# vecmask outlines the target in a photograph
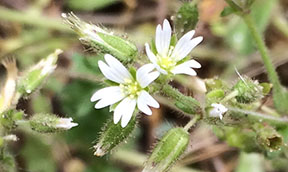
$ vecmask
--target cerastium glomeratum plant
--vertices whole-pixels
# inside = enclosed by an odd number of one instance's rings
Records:
[[[173,102],[177,110],[185,115],[191,116],[191,120],[183,127],[179,126],[171,129],[161,138],[154,148],[144,167],[144,172],[157,172],[168,171],[177,160],[184,156],[189,144],[190,136],[189,132],[192,126],[200,122],[209,124],[219,138],[225,140],[232,146],[237,147],[244,151],[265,152],[276,151],[280,152],[288,149],[283,142],[283,137],[279,132],[281,128],[288,124],[288,120],[282,117],[280,113],[287,113],[287,111],[277,99],[281,90],[277,75],[267,55],[267,50],[260,36],[253,29],[253,22],[249,17],[249,11],[242,8],[250,8],[251,2],[240,8],[234,1],[226,0],[234,12],[243,17],[253,34],[264,61],[271,83],[260,83],[248,77],[239,75],[239,79],[232,86],[219,78],[199,79],[197,83],[192,83],[204,90],[205,101],[200,103],[197,99],[183,94],[169,84],[180,75],[185,75],[185,77],[197,76],[197,71],[202,65],[189,55],[193,53],[193,49],[203,41],[203,36],[194,36],[198,33],[193,30],[198,20],[197,6],[185,2],[174,18],[175,28],[166,18],[162,24],[157,24],[155,40],[142,46],[145,50],[144,54],[138,51],[134,43],[102,27],[87,23],[81,20],[72,13],[62,14],[64,20],[79,36],[80,41],[103,56],[104,60],[98,60],[98,66],[105,80],[105,87],[96,91],[90,98],[91,102],[95,102],[95,109],[100,109],[108,106],[114,117],[105,124],[97,142],[94,146],[95,156],[103,156],[125,141],[132,135],[133,130],[137,127],[138,115],[153,115],[151,108],[161,108],[156,96],[163,96]],[[270,91],[273,85],[274,88],[275,105],[278,112],[274,111],[262,105],[262,100]],[[186,12],[193,12],[194,20],[191,24]],[[176,33],[172,28],[180,29],[181,25],[187,33]],[[38,131],[51,131],[38,127]],[[50,124],[57,125],[52,118]],[[32,126],[38,126],[36,121]],[[228,140],[233,137],[238,139]],[[70,124],[68,128],[75,125]],[[187,30],[188,25],[191,29]]]

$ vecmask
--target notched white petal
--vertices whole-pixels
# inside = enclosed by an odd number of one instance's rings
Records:
[[[101,99],[102,98],[110,94],[110,95],[113,94],[111,95],[117,94],[121,94],[121,88],[117,86],[111,86],[113,87],[109,87],[103,88],[95,92],[92,96],[90,100],[92,102],[94,102]]]
[[[137,100],[137,105],[138,109],[144,113],[144,114],[148,115],[152,115],[152,113],[151,109],[150,109],[145,101],[146,100],[142,97],[144,96],[139,96]]]
[[[98,65],[100,70],[104,76],[108,79],[117,83],[123,83],[123,78],[120,78],[116,75],[115,74],[107,64],[102,61],[98,61]]]
[[[152,52],[148,43],[145,43],[145,48],[147,56],[149,59],[153,64],[157,64],[157,59],[153,52]]]
[[[129,99],[127,104],[126,105],[126,109],[125,114],[123,114],[121,121],[121,127],[124,127],[122,128],[126,127],[130,120],[132,116],[136,106],[136,99],[132,99],[128,98]]]
[[[160,74],[158,71],[152,72],[151,71],[156,68],[155,67],[153,64],[147,64],[143,66],[138,69],[136,73],[136,78],[142,88],[145,88],[146,87],[152,82],[156,79],[157,79]]]
[[[105,57],[104,55],[105,60],[110,67],[112,71],[113,71],[118,74],[119,74],[120,79],[121,78],[127,78],[131,79],[132,77],[128,70],[126,68],[121,62],[111,55],[109,54],[105,54]]]
[[[147,92],[143,90],[140,92],[139,98],[140,96],[142,100],[148,105],[155,108],[159,108],[160,106],[158,102]]]
[[[186,74],[191,76],[195,76],[198,74],[194,71],[196,70],[194,70],[189,67],[183,66],[183,64],[181,64],[177,66],[172,70],[170,71],[174,74]]]

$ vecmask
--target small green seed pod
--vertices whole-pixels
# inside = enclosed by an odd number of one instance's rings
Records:
[[[264,126],[261,124],[255,124],[254,127],[257,133],[257,138],[256,136],[257,142],[260,146],[261,146],[266,150],[270,151],[279,150],[283,144],[283,137],[273,128],[269,126]]]
[[[103,128],[99,140],[95,146],[93,146],[95,150],[94,155],[98,156],[102,156],[104,155],[113,149],[121,143],[128,139],[131,134],[135,128],[136,126],[136,115],[133,115],[133,116],[127,126],[123,128],[120,123],[116,124],[114,124],[113,120],[109,120]]]
[[[238,102],[241,103],[249,103],[254,102],[254,101],[263,97],[263,93],[262,91],[263,87],[259,85],[258,81],[254,81],[248,78],[243,78],[239,80],[233,88],[233,91],[237,91],[238,93],[239,94],[235,97]]]
[[[110,54],[117,58],[121,61],[125,63],[129,62],[135,58],[137,54],[137,47],[132,43],[131,42],[120,37],[115,35],[113,32],[109,32],[105,29],[95,25],[91,24],[89,24],[81,20],[76,16],[72,13],[68,13],[68,14],[63,13],[62,16],[67,24],[80,36],[80,41],[82,41],[82,43],[87,45],[97,52],[105,54],[106,53]]]
[[[55,115],[51,114],[35,114],[29,121],[31,129],[40,133],[52,133],[67,130],[78,125],[77,123],[73,123],[72,120],[72,118],[60,118]]]
[[[176,162],[187,148],[189,141],[189,133],[182,128],[173,128],[166,133],[156,146],[153,151],[149,158],[143,171],[141,172],[163,172],[168,171],[171,166],[172,166],[174,162]]]
[[[17,90],[20,95],[24,95],[25,96],[30,94],[38,89],[46,78],[54,71],[56,67],[56,63],[58,59],[58,55],[63,52],[61,51],[63,50],[57,49],[54,53],[50,54],[47,58],[43,59],[24,74],[25,75],[21,77],[19,81]]]

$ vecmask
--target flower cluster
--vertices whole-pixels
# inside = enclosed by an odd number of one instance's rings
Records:
[[[106,62],[100,61],[99,60],[98,65],[101,71],[106,78],[114,83],[113,85],[99,90],[94,93],[91,98],[91,102],[98,101],[95,106],[96,110],[108,106],[110,106],[114,113],[113,121],[116,125],[121,120],[121,126],[125,127],[131,118],[136,108],[148,116],[152,114],[150,107],[159,108],[159,104],[149,93],[149,85],[158,78],[160,74],[167,75],[185,74],[193,76],[197,75],[193,68],[201,68],[201,64],[194,60],[185,60],[188,55],[194,47],[198,45],[204,38],[200,37],[192,38],[195,32],[194,30],[187,33],[174,45],[172,38],[172,30],[168,20],[164,19],[163,26],[159,24],[156,29],[156,33],[155,42],[156,50],[152,51],[148,43],[145,44],[146,53],[151,63],[141,66],[136,72],[136,76],[133,75],[123,64],[110,54],[106,54],[104,58]]]

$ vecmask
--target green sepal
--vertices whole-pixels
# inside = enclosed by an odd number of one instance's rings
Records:
[[[126,127],[122,128],[120,122],[119,122],[116,124],[115,125],[112,119],[108,120],[104,127],[103,128],[99,138],[98,141],[95,146],[93,146],[95,150],[94,155],[98,156],[102,156],[109,152],[123,142],[129,138],[136,126],[136,117],[135,113],[137,113],[135,111],[131,119],[127,125]]]
[[[53,133],[61,131],[63,131],[63,129],[59,128],[56,127],[57,123],[59,119],[60,118],[53,114],[45,114],[39,113],[41,114],[36,114],[31,117],[29,121],[29,122],[31,129],[37,132],[42,133]]]
[[[234,85],[233,90],[234,91],[235,89],[238,93],[239,94],[235,97],[237,101],[237,102],[242,103],[251,103],[263,97],[263,95],[262,91],[263,87],[259,85],[260,84],[256,81],[254,81],[247,77],[246,77],[239,79],[239,81]]]
[[[179,159],[186,149],[188,145],[189,141],[189,133],[185,130],[182,128],[173,128],[167,132],[157,144],[149,158],[143,171],[156,172],[160,171],[163,172],[168,171],[173,164]]]
[[[123,38],[110,34],[106,34],[99,32],[97,33],[99,36],[104,42],[104,44],[102,44],[107,50],[108,52],[106,53],[109,53],[120,60],[121,61],[125,63],[129,62],[135,58],[137,54],[137,48],[134,44],[129,41],[123,39]]]
[[[262,89],[263,95],[265,95],[269,94],[271,90],[273,85],[269,83],[262,83],[258,84],[264,89]]]

